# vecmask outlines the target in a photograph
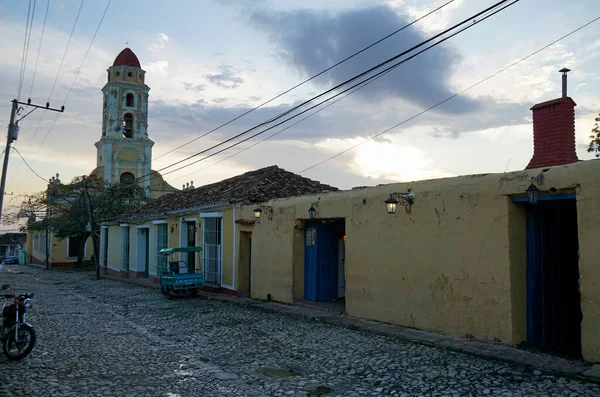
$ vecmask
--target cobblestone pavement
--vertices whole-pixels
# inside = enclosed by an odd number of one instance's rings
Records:
[[[156,290],[105,279],[96,282],[91,274],[49,271],[29,266],[9,266],[0,275],[0,283],[10,283],[14,292],[35,292],[34,307],[28,315],[37,332],[38,341],[31,355],[19,362],[9,362],[4,356],[0,356],[0,396],[159,396],[164,397],[215,396],[470,396],[491,395],[514,396],[600,396],[600,385],[551,376],[502,363],[386,337],[265,312],[254,308],[214,300],[187,298],[168,300]]]

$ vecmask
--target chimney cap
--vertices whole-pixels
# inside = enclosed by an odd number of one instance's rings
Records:
[[[562,68],[564,69],[559,70],[559,72],[564,73],[570,72],[571,70],[567,68]]]

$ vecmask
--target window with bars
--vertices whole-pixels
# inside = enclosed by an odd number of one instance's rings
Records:
[[[34,235],[34,250],[42,254],[46,254],[46,233],[44,232],[39,232]]]
[[[130,228],[130,226],[122,227],[122,269],[128,272],[130,264]]]
[[[165,259],[165,255],[160,254],[160,250],[168,247],[168,224],[165,223],[161,224],[157,224],[156,227],[156,270],[158,270],[162,264]],[[158,271],[155,272],[158,274]]]

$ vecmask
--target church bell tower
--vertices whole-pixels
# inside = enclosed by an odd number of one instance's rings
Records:
[[[148,93],[150,89],[145,83],[145,71],[141,69],[140,61],[130,48],[125,48],[115,59],[113,65],[108,68],[107,84],[102,88],[103,99],[102,137],[95,145],[97,149],[97,167],[102,167],[104,180],[111,183],[138,181],[139,185],[147,189],[150,185],[151,164],[153,141],[149,139],[147,130],[148,100]]]

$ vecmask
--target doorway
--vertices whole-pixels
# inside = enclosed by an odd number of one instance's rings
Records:
[[[196,234],[197,230],[196,221],[187,221],[187,231],[186,235],[187,239],[186,246],[189,247],[196,247]],[[187,265],[188,273],[195,273],[196,265],[196,252],[188,252],[186,260]]]
[[[537,347],[543,350],[571,357],[581,357],[581,325],[582,315],[580,303],[579,280],[579,256],[576,200],[572,198],[540,200],[536,205],[527,205],[526,213],[527,243],[527,268],[526,272],[527,304],[527,341]]]
[[[304,233],[305,237],[304,242],[304,299],[315,302],[343,301],[345,294],[345,223],[344,219],[319,219],[306,222]]]
[[[203,239],[203,266],[205,283],[212,286],[221,286],[222,244],[222,217],[203,217],[203,228],[204,232]]]
[[[145,278],[149,277],[149,230],[148,226],[143,228],[137,228],[137,250],[136,254],[137,258],[137,275]]]
[[[250,296],[251,292],[251,278],[252,270],[251,266],[252,244],[252,232],[244,231],[239,232],[239,257],[238,264],[239,262],[237,277],[237,289],[239,294],[247,296]]]

